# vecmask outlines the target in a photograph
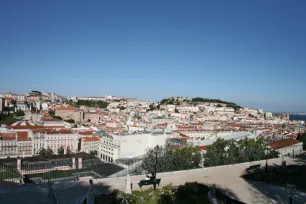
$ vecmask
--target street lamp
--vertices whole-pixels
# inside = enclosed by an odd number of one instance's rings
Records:
[[[155,159],[154,173],[153,178],[154,184],[153,185],[153,189],[156,190],[156,181],[157,167],[158,161],[157,157],[159,146],[158,145],[156,146]]]
[[[286,193],[289,197],[289,203],[292,204],[292,198],[296,193],[296,185],[288,183],[285,184],[285,189]]]
[[[267,175],[268,169],[268,155],[270,151],[269,152],[268,145],[266,145],[266,149],[265,152],[266,156],[266,160],[265,171]]]

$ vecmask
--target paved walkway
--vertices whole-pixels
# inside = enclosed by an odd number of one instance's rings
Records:
[[[283,204],[288,203],[288,198],[283,187],[268,185],[262,182],[248,182],[239,176],[244,172],[246,168],[253,164],[260,164],[265,165],[265,161],[261,161],[259,162],[253,162],[252,164],[248,163],[217,167],[199,169],[186,171],[163,173],[159,173],[157,177],[162,178],[161,185],[162,187],[171,183],[176,186],[184,184],[186,182],[192,182],[196,181],[201,183],[213,185],[214,184],[228,195],[233,198],[246,203],[276,203]],[[89,184],[86,180],[81,182],[71,182],[63,184],[57,184],[53,186],[59,204],[73,204],[81,197],[87,194]],[[125,184],[125,178],[110,178],[108,179],[102,179],[94,180],[94,186],[93,190],[97,193],[109,193],[115,189],[124,190]],[[44,191],[37,189],[32,189],[27,192],[26,198],[29,199],[36,196],[43,198],[47,195],[42,193]],[[15,197],[17,192],[9,192],[3,201],[1,193],[0,195],[0,203],[21,203],[19,202],[14,202]],[[294,203],[306,203],[306,194],[298,192],[294,199]],[[143,176],[132,176],[131,180],[133,184],[133,190],[139,190],[137,183],[145,177]],[[282,160],[280,159],[275,159],[273,160],[269,160],[269,165],[276,164],[280,165]],[[295,164],[296,162],[290,159],[286,159],[288,164]],[[43,202],[36,202],[34,201],[30,203],[45,203]],[[18,193],[18,197],[22,196]],[[23,199],[20,197],[19,201]]]
[[[39,203],[46,204],[54,204],[50,195],[49,194],[48,186],[46,185],[33,185],[31,186],[23,186],[6,189],[6,188],[2,189],[1,187],[0,192],[0,203],[3,204],[41,204]]]

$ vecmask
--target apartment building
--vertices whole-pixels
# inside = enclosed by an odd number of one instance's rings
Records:
[[[103,160],[109,162],[114,162],[120,158],[132,158],[140,156],[145,155],[149,148],[153,148],[158,145],[163,147],[166,143],[166,140],[174,135],[171,134],[167,134],[162,131],[154,131],[150,133],[128,134],[111,134],[104,136],[101,140],[98,156]]]
[[[83,122],[84,117],[83,113],[84,112],[77,109],[78,108],[70,107],[56,107],[55,111],[55,115],[58,116],[60,116],[63,120],[67,120],[72,119],[76,122]]]
[[[23,132],[20,131],[15,133],[17,133],[17,149],[16,151],[17,155],[32,155],[32,145],[33,147],[32,137],[30,136],[28,131],[25,131]]]
[[[85,112],[84,115],[84,121],[86,122],[90,122],[96,124],[100,121],[100,113],[96,112]]]
[[[89,154],[92,152],[98,152],[99,148],[100,141],[100,137],[98,136],[85,136],[87,137],[82,137],[81,140],[81,151]]]
[[[79,134],[71,132],[70,130],[66,129],[55,130],[53,129],[41,129],[37,130],[33,130],[33,154],[38,154],[41,148],[45,148],[46,149],[50,148],[53,152],[53,153],[57,154],[58,149],[62,146],[65,150],[69,150],[72,152],[77,152],[78,150],[78,146],[80,137]]]
[[[3,132],[5,133],[0,133],[0,156],[5,156],[16,155],[17,153],[17,136],[15,132]]]

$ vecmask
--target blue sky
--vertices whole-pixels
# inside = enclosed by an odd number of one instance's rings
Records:
[[[301,0],[293,1],[273,0],[209,1],[195,0],[177,1],[158,0],[150,1],[123,0],[105,1],[98,0],[84,1],[40,1],[30,1],[0,0],[0,92],[11,91],[21,93],[37,89],[69,96],[76,95],[99,96],[108,94],[157,100],[170,96],[197,96],[222,99],[232,101],[242,105],[274,111],[306,111],[306,11],[306,1]]]

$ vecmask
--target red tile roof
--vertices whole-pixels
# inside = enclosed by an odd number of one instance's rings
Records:
[[[43,128],[46,129],[63,129],[66,127],[64,125],[60,126],[45,126],[40,128],[43,129]]]
[[[56,130],[52,129],[41,129],[37,130],[33,130],[34,135],[36,133],[51,134],[73,134],[73,132],[71,130],[65,129]]]
[[[83,132],[79,132],[80,135],[92,135],[93,132],[89,131],[85,131]]]
[[[233,124],[228,124],[228,126],[236,127],[240,127],[239,124],[235,123],[231,123]]]
[[[16,132],[18,136],[18,141],[31,141],[31,138],[28,137],[28,132]]]
[[[273,141],[268,143],[268,145],[273,149],[277,149],[275,150],[280,149],[286,147],[288,147],[302,142],[299,141],[294,139],[282,139],[284,140]]]
[[[167,126],[169,124],[167,123],[162,123],[160,124],[155,125],[157,126]]]
[[[15,140],[16,138],[16,133],[14,132],[10,133],[0,133],[0,136],[1,140],[5,140],[3,141],[8,140]]]
[[[209,145],[205,146],[200,146],[200,150],[206,150],[208,146]]]
[[[16,132],[19,137],[26,137],[24,138],[28,137],[28,132]]]
[[[70,107],[58,107],[57,106],[56,111],[76,111],[77,109],[78,108]]]
[[[101,139],[99,137],[95,136],[93,137],[85,137],[81,138],[84,139],[82,140],[86,142],[93,141],[98,141]]]
[[[19,121],[17,122],[16,122],[12,124],[7,128],[12,129],[33,129],[42,128],[42,126],[38,125],[35,123],[31,121]]]

